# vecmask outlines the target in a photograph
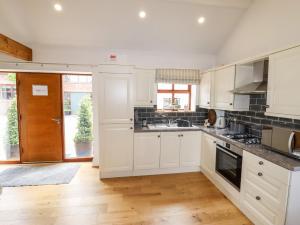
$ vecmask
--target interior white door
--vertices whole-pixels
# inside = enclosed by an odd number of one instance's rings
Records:
[[[230,66],[223,69],[218,70],[215,72],[214,79],[214,104],[217,109],[232,109],[233,107],[234,99],[234,95],[231,91],[234,89],[235,77],[235,66]]]
[[[274,54],[269,57],[269,70],[268,97],[267,99],[269,107],[266,112],[269,112],[278,114],[293,115],[300,116],[300,101],[296,100],[300,94],[300,90],[299,86],[300,82],[300,47],[298,47]]]
[[[125,123],[133,123],[134,112],[133,103],[134,94],[133,87],[133,74],[119,74],[103,73],[105,74],[100,74],[101,78],[100,95],[100,123],[118,123],[116,124]]]
[[[161,134],[161,148],[160,167],[163,168],[178,168],[179,166],[180,149],[181,141],[181,133],[177,132],[164,132],[162,133]]]
[[[211,136],[203,133],[202,138],[201,157],[201,164],[200,162],[201,168],[202,168],[211,175],[214,174],[215,170],[216,151],[216,145],[215,138],[214,138]]]
[[[149,133],[135,133],[134,136],[134,168],[135,170],[144,169],[154,169],[159,168],[160,158],[160,133],[158,132],[151,132]]]
[[[213,72],[206,72],[208,73],[204,73],[201,78],[200,89],[200,103],[199,103],[201,107],[206,108],[210,108],[212,104],[212,100],[211,91],[212,80]]]
[[[135,98],[135,106],[153,106],[155,101],[154,100],[155,96],[154,92],[155,78],[155,70],[151,69],[136,69],[135,76],[135,87],[136,91]]]
[[[100,150],[101,170],[105,172],[110,172],[129,171],[133,170],[133,129],[132,125],[128,124],[112,124],[108,125],[101,125],[100,136],[101,134]]]
[[[201,131],[190,131],[186,132],[182,132],[181,144],[180,157],[180,166],[182,167],[195,166],[200,166],[201,145]]]

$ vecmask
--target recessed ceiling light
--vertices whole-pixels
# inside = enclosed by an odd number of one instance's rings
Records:
[[[139,17],[143,19],[146,18],[146,12],[144,11],[140,11],[139,13]]]
[[[54,9],[57,11],[62,11],[62,5],[58,3],[55,3],[54,5]]]
[[[205,21],[205,17],[199,17],[198,19],[198,23],[201,24],[203,24]]]

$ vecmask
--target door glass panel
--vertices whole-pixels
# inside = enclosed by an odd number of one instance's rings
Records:
[[[93,141],[92,130],[92,76],[78,75],[63,75],[63,87],[64,109],[64,132],[65,154],[65,159],[76,158],[81,158],[92,157],[92,139]]]
[[[19,141],[18,120],[17,106],[16,91],[16,73],[0,73],[0,161],[17,161],[20,159],[19,150]]]
[[[174,89],[177,90],[188,90],[188,85],[186,84],[174,84]]]

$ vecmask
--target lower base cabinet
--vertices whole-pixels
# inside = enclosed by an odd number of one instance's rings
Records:
[[[103,173],[118,173],[123,172],[130,173],[133,169],[133,132],[132,125],[128,124],[111,124],[109,125],[102,125],[100,129],[101,133],[101,140],[100,147],[101,151],[100,153],[101,173],[101,177],[105,177],[110,176]]]
[[[243,170],[242,174],[241,199],[241,209],[256,225],[285,225],[287,203],[289,187],[289,183],[290,171],[289,171],[259,157],[247,152],[244,152],[243,157]]]
[[[216,151],[216,140],[213,136],[203,133],[202,138],[201,157],[201,163],[200,163],[202,171],[208,175],[209,176],[214,176],[215,172]]]
[[[147,133],[138,133],[134,134],[134,170],[153,169],[158,169],[160,166],[160,142],[161,136],[160,132],[151,132]]]
[[[147,174],[151,174],[183,172],[200,171],[201,139],[201,131],[186,131],[184,132],[150,132],[134,133],[134,173],[140,175]]]

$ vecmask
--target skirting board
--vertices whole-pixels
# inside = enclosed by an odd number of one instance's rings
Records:
[[[151,169],[127,171],[117,172],[112,172],[100,171],[100,179],[110,178],[123,177],[142,176],[152,175],[169,174],[182,173],[195,172],[199,172],[201,171],[199,166],[193,166],[195,167],[191,167],[171,168],[165,168]]]

